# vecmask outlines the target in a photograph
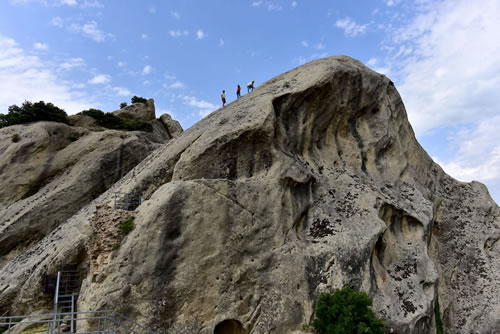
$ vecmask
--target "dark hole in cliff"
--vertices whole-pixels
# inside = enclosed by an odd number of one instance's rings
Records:
[[[243,327],[241,323],[237,320],[232,319],[228,319],[223,321],[216,325],[214,330],[214,334],[244,334],[245,332]]]

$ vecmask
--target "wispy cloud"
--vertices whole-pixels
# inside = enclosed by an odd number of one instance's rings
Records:
[[[175,19],[180,19],[180,15],[178,11],[171,11],[170,13],[172,17],[177,18]]]
[[[197,30],[196,34],[197,38],[195,39],[201,40],[203,39],[207,36],[202,29],[198,29],[200,30]]]
[[[33,44],[33,48],[37,50],[48,50],[48,45],[44,43],[38,42],[37,42]]]
[[[253,7],[258,7],[262,5],[263,3],[263,1],[253,1],[252,4]]]
[[[59,2],[63,5],[74,6],[78,5],[78,2],[75,0],[62,0]]]
[[[205,117],[206,116],[217,108],[217,106],[209,102],[202,100],[199,99],[193,96],[183,96],[182,98],[184,104],[189,106],[195,108],[199,109],[198,113],[201,117]]]
[[[70,31],[81,34],[86,37],[90,38],[97,42],[104,42],[106,39],[114,37],[112,34],[106,33],[100,30],[96,21],[92,20],[84,24],[74,23],[70,25]]]
[[[220,39],[219,42],[219,47],[223,47],[225,44],[224,40],[222,39]]]
[[[175,82],[169,85],[168,86],[169,89],[181,89],[185,87],[184,83],[183,83],[179,81],[175,81]]]
[[[144,66],[142,73],[145,75],[147,75],[151,73],[152,69],[153,68],[149,65],[145,65],[147,66]]]
[[[148,34],[144,33],[142,33],[141,36],[142,39],[148,39],[149,38]]]
[[[62,28],[64,24],[63,23],[63,19],[61,17],[57,16],[57,17],[52,18],[51,23],[51,25],[57,27]]]
[[[176,38],[180,37],[187,36],[189,35],[189,31],[187,30],[170,30],[169,33],[170,36]]]
[[[113,91],[115,92],[117,96],[130,96],[131,94],[131,93],[127,88],[121,87],[113,87]]]
[[[120,67],[125,67],[126,65],[126,63],[122,61],[118,61],[120,62],[117,62],[117,66]]]
[[[151,6],[149,7],[148,8],[148,12],[152,14],[156,14],[157,10],[155,6]]]
[[[297,5],[297,1],[292,1],[291,5],[294,9]]]
[[[361,35],[365,33],[368,26],[367,24],[362,25],[357,23],[349,17],[345,17],[344,19],[340,19],[336,21],[336,27],[340,28],[344,30],[344,34],[351,37],[355,37],[359,35]]]
[[[78,57],[76,58],[72,58],[68,60],[63,62],[60,66],[60,69],[67,71],[71,70],[75,68],[83,67],[85,64],[85,62],[83,58]]]
[[[99,75],[95,75],[92,79],[88,80],[88,83],[93,85],[104,84],[111,82],[111,76],[109,75],[101,74],[97,74]]]
[[[51,102],[72,114],[91,107],[90,102],[91,98],[76,90],[81,88],[81,84],[65,81],[58,73],[58,65],[54,66],[53,62],[41,60],[39,57],[28,55],[13,39],[0,35],[0,110],[6,111],[8,106],[21,103],[25,100],[36,101],[42,100]]]
[[[103,8],[104,6],[100,1],[94,0],[85,0],[81,6],[83,8]]]

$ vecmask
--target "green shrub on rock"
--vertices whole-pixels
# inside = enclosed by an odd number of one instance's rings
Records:
[[[116,116],[110,113],[105,113],[98,109],[89,109],[81,112],[80,114],[91,117],[95,119],[98,125],[110,129],[122,130],[133,131],[143,131],[152,132],[153,128],[151,122],[145,121],[140,121],[132,120]]]
[[[25,101],[20,107],[16,105],[11,105],[8,109],[8,114],[0,114],[0,128],[13,125],[39,121],[51,121],[64,123],[68,124],[67,113],[50,102],[46,103],[43,101],[33,103],[29,101]]]
[[[128,103],[127,105],[127,102],[123,102],[121,103],[120,104],[120,109],[122,109],[126,107],[127,107]]]
[[[142,97],[134,96],[131,98],[131,102],[132,104],[137,103],[146,103],[147,101],[148,100]]]
[[[342,289],[338,289],[332,294],[323,292],[320,296],[315,309],[315,318],[313,322],[313,326],[318,334],[359,334],[363,333],[370,334],[384,334],[384,322],[377,319],[371,308],[372,304],[372,300],[363,292],[355,291],[346,286]]]

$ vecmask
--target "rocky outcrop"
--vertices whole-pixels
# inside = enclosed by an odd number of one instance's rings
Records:
[[[112,113],[116,116],[136,120],[148,121],[156,119],[154,100],[149,98],[145,103],[135,103],[115,111]]]
[[[110,194],[115,191],[140,193],[146,201],[135,210],[135,228],[112,252],[106,247],[106,261],[100,262],[98,280],[89,274],[82,284],[79,310],[115,309],[164,333],[289,333],[311,320],[314,303],[320,292],[348,285],[366,292],[373,298],[375,311],[387,322],[388,333],[433,333],[435,329],[434,305],[438,296],[447,333],[490,333],[500,326],[498,287],[500,268],[499,246],[500,212],[482,184],[458,182],[445,174],[417,143],[398,93],[390,80],[348,57],[340,56],[314,61],[268,81],[249,94],[210,115],[150,155],[109,190],[69,219],[56,230],[4,265],[0,274],[0,306],[7,310],[6,300],[14,300],[14,305],[23,305],[39,288],[43,276],[68,259],[75,259],[86,267],[94,254],[82,251],[95,230],[92,223],[111,202]],[[50,247],[56,240],[66,240],[71,235],[71,245],[65,242],[55,250]]]
[[[162,114],[159,119],[162,123],[164,126],[170,137],[171,138],[177,137],[179,135],[183,132],[183,128],[177,120],[173,120],[169,114]]]
[[[128,132],[102,129],[96,132],[80,127],[73,127],[62,123],[38,122],[28,125],[18,125],[0,129],[0,185],[2,189],[0,196],[0,268],[17,256],[24,253],[90,202],[108,189],[144,158],[150,152],[164,143],[167,137],[141,132]],[[13,136],[18,138],[15,142]],[[71,243],[71,238],[66,241]]]

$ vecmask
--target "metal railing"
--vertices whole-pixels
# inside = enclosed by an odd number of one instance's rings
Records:
[[[0,317],[0,333],[3,328],[3,334],[12,334],[21,333],[28,330],[32,333],[38,333],[55,334],[66,333],[99,334],[157,334],[143,326],[117,312],[109,310],[104,311],[88,312],[74,312],[34,315]],[[81,329],[76,325],[81,323]],[[67,323],[73,323],[74,327],[71,326]]]
[[[134,193],[114,192],[114,209],[120,209],[124,210],[131,211],[135,210],[139,205],[141,205],[144,200],[142,196],[142,195]]]

